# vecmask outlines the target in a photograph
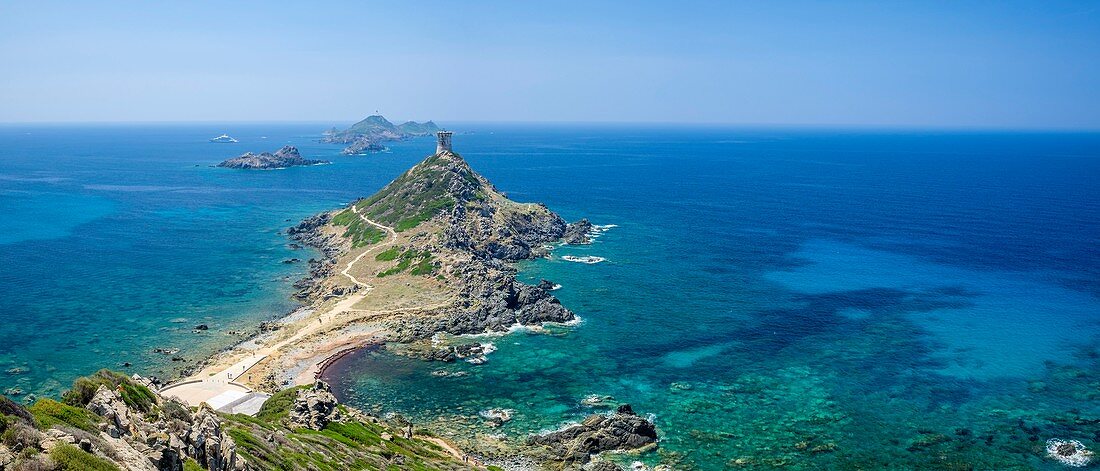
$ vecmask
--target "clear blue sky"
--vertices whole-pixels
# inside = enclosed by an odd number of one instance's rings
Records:
[[[905,2],[761,2],[754,4],[726,1],[625,2],[431,1],[305,3],[301,2],[56,2],[0,1],[0,122],[63,121],[352,121],[378,110],[392,118],[446,121],[581,121],[1041,128],[1100,128],[1100,2],[923,1]]]

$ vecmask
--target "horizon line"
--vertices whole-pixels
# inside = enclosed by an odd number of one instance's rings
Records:
[[[455,120],[449,122],[455,124],[484,125],[552,125],[639,126],[732,128],[841,129],[897,130],[963,131],[1086,132],[1100,132],[1100,126],[1091,127],[986,125],[956,125],[857,123],[783,123],[749,122],[683,121],[610,121],[522,120]],[[77,121],[0,121],[0,126],[38,125],[42,126],[143,125],[253,125],[262,124],[285,125],[289,124],[330,125],[341,123],[356,123],[364,118],[340,120],[229,120],[225,121],[203,120],[133,120]],[[448,122],[447,120],[429,119],[425,121],[439,121]]]

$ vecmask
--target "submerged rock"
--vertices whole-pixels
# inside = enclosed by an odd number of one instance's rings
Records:
[[[1065,465],[1073,467],[1083,467],[1088,466],[1095,454],[1086,448],[1082,443],[1076,440],[1050,439],[1046,443],[1046,448],[1047,456],[1056,460]]]
[[[529,445],[542,446],[548,458],[558,461],[578,463],[588,462],[592,455],[607,451],[618,450],[622,451],[635,450],[655,444],[658,438],[655,426],[652,422],[637,415],[628,404],[623,404],[611,415],[591,415],[580,424],[568,427],[551,433],[529,437],[527,441]]]

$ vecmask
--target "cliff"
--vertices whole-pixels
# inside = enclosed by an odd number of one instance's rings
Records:
[[[245,153],[238,157],[226,160],[218,164],[217,167],[241,169],[280,169],[295,166],[304,166],[328,163],[327,161],[304,159],[300,154],[297,148],[292,146],[285,146],[274,153],[265,152],[257,155],[251,152]]]

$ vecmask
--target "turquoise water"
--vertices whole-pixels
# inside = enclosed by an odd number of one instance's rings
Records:
[[[455,137],[456,149],[512,199],[543,202],[570,220],[588,216],[595,224],[615,224],[591,246],[557,248],[552,259],[522,263],[524,280],[547,278],[563,286],[555,293],[584,320],[576,326],[487,338],[498,347],[485,365],[424,363],[374,350],[349,357],[331,373],[341,398],[361,406],[454,425],[458,441],[481,434],[515,439],[602,411],[580,403],[588,394],[606,395],[653,415],[664,436],[659,451],[639,459],[676,464],[677,469],[723,469],[732,467],[958,469],[1060,468],[1041,455],[1046,438],[1072,438],[1100,450],[1100,188],[1100,134],[563,126],[540,127],[477,124]],[[314,143],[323,125],[0,127],[0,206],[8,217],[0,251],[0,368],[27,368],[0,377],[3,386],[53,394],[79,374],[129,361],[130,371],[168,372],[179,364],[151,349],[171,346],[192,361],[232,340],[225,332],[289,310],[290,283],[305,267],[280,261],[311,254],[289,249],[280,231],[304,216],[373,192],[433,149],[430,139],[395,144],[392,153],[361,157],[339,157],[339,147]],[[239,172],[207,166],[244,150],[272,150],[285,143],[299,145],[304,157],[332,160],[332,165],[267,172]],[[488,427],[477,413],[495,407],[516,409],[516,418],[502,427]],[[235,146],[211,145],[204,140],[226,131],[243,141]],[[564,261],[562,255],[594,255],[608,260],[592,265]],[[440,369],[469,375],[442,378],[431,373]],[[211,324],[212,332],[192,334],[196,323]]]

